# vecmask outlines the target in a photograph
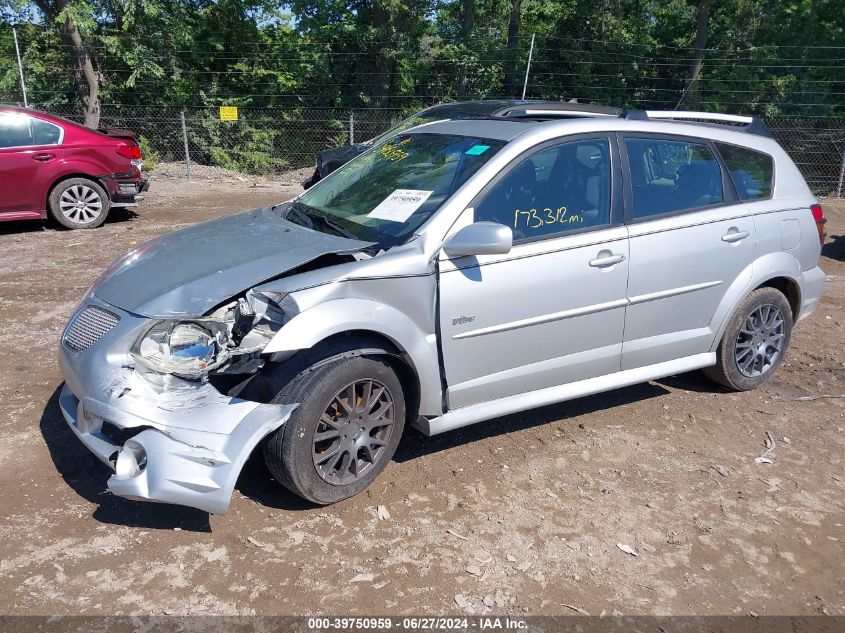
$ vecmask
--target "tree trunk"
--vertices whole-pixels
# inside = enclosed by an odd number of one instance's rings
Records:
[[[378,45],[379,51],[375,56],[375,66],[377,70],[377,82],[380,95],[377,101],[379,107],[389,107],[391,101],[393,88],[392,73],[395,67],[395,57],[389,53],[393,45],[385,42],[391,42],[392,33],[390,16],[388,11],[381,0],[375,0],[372,6],[373,24],[378,34],[378,39],[384,42]]]
[[[505,72],[503,84],[505,96],[512,97],[517,96],[515,92],[517,88],[516,72],[517,54],[518,50],[517,43],[517,37],[519,33],[521,10],[521,0],[511,0],[511,9],[508,26],[507,45],[506,44],[508,58],[505,65]]]
[[[695,84],[701,71],[703,64],[704,49],[705,49],[708,37],[708,25],[710,10],[710,0],[703,0],[698,4],[697,23],[693,57],[689,69],[689,83],[681,101],[688,100],[693,94],[695,90]]]
[[[463,9],[462,38],[465,49],[469,49],[474,16],[475,4],[475,0],[463,0]],[[460,70],[458,86],[458,97],[463,99],[466,95],[467,89],[467,71],[466,67],[463,63]]]
[[[74,68],[79,78],[85,84],[79,86],[80,95],[85,112],[84,125],[96,129],[99,125],[101,111],[99,94],[100,90],[99,76],[94,67],[87,48],[84,44],[79,30],[69,15],[58,24],[59,34],[63,44],[69,49]],[[66,8],[70,0],[58,0],[54,3],[47,0],[36,0],[36,4],[48,20],[54,21]]]
[[[85,108],[85,119],[84,124],[88,127],[96,129],[99,125],[101,111],[99,95],[99,77],[93,66],[88,50],[83,44],[80,32],[69,16],[59,28],[61,39],[69,48],[78,74],[85,84],[80,90],[82,101]]]

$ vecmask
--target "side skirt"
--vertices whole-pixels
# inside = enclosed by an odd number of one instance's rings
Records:
[[[584,380],[510,396],[449,411],[443,415],[429,419],[420,416],[412,425],[425,435],[434,435],[490,419],[551,404],[690,371],[716,364],[716,353],[702,353],[695,355],[651,365],[618,372]]]

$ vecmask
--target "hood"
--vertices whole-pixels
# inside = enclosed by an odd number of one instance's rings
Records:
[[[327,254],[353,253],[365,248],[369,243],[317,232],[283,220],[278,210],[263,208],[199,224],[147,241],[114,262],[92,286],[91,292],[104,301],[130,312],[147,316],[201,316],[219,304],[247,289]]]

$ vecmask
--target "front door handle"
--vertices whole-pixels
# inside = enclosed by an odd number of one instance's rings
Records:
[[[43,153],[34,154],[33,159],[42,162],[47,162],[55,158],[55,154],[43,152]]]
[[[625,260],[625,254],[614,254],[607,250],[599,252],[597,258],[596,258],[589,261],[589,266],[601,268],[612,266]]]
[[[750,233],[747,231],[740,231],[735,227],[731,227],[721,238],[722,241],[729,243],[733,243],[738,242],[749,237]]]

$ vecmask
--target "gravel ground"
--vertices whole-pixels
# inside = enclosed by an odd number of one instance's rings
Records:
[[[394,461],[366,493],[327,508],[313,508],[274,484],[259,457],[253,458],[240,478],[229,515],[215,516],[183,508],[127,501],[106,492],[107,471],[75,440],[62,419],[56,402],[61,381],[55,356],[61,329],[87,286],[118,254],[146,239],[184,225],[291,197],[307,171],[272,182],[220,173],[186,182],[172,166],[164,166],[137,213],[118,213],[97,231],[70,232],[32,222],[0,224],[0,340],[4,342],[0,389],[0,614],[354,614],[487,613],[522,615],[573,613],[608,614],[845,614],[845,473],[842,468],[845,443],[845,204],[827,203],[830,236],[821,265],[829,275],[825,298],[817,313],[798,327],[786,362],[767,386],[751,393],[727,393],[692,373],[511,416],[433,438],[407,431]],[[770,464],[755,464],[770,435],[775,444]]]

